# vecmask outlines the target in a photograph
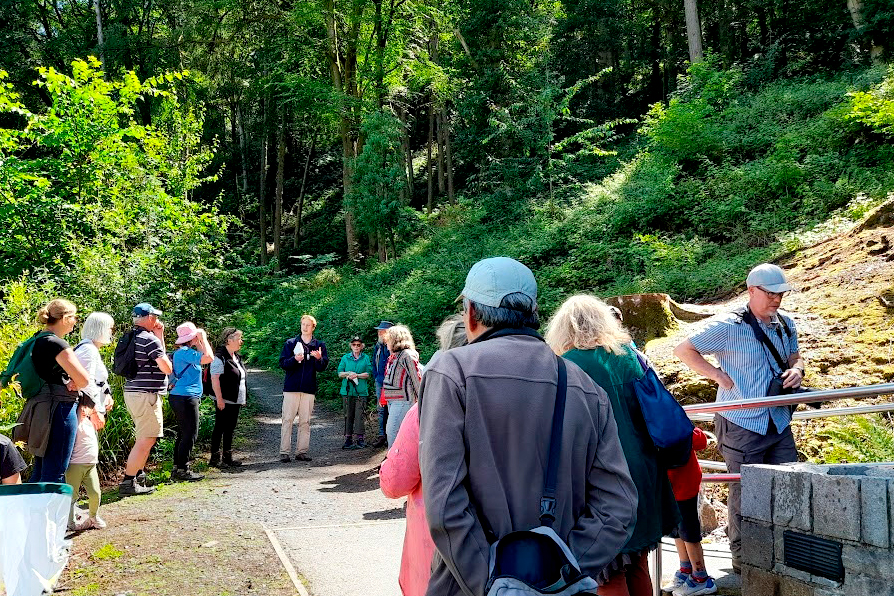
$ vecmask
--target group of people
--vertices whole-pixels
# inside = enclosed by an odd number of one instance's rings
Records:
[[[378,335],[372,359],[364,352],[365,345],[359,335],[350,339],[350,351],[342,356],[337,367],[337,376],[342,379],[340,391],[344,412],[344,449],[360,449],[368,447],[365,438],[365,416],[371,389],[375,390],[379,420],[379,436],[372,446],[377,448],[392,444],[406,415],[419,396],[422,369],[412,334],[406,326],[381,321],[375,328]],[[327,368],[329,360],[326,344],[313,335],[318,323],[313,316],[306,314],[301,317],[301,334],[285,341],[279,359],[280,365],[285,373],[283,393],[280,459],[284,464],[293,460],[307,462],[313,460],[308,454],[310,444],[310,421],[318,385],[317,374]],[[298,428],[294,457],[291,450],[296,418]]]
[[[210,379],[216,406],[210,465],[239,466],[232,456],[232,441],[240,409],[246,402],[246,371],[238,352],[242,344],[242,331],[229,326],[222,331],[217,349],[213,349],[204,330],[187,321],[177,327],[177,349],[170,358],[166,350],[161,311],[146,303],[139,303],[132,311],[133,329],[124,334],[116,346],[115,371],[125,377],[123,399],[134,424],[135,441],[127,459],[119,494],[123,496],[151,493],[155,489],[148,485],[144,469],[153,445],[164,435],[162,401],[165,393],[177,424],[172,480],[194,481],[203,478],[191,470],[192,451],[198,436],[200,400],[203,394],[202,366],[210,364]],[[81,327],[81,341],[73,347],[66,340],[78,322],[76,305],[65,299],[54,299],[38,312],[38,321],[43,328],[22,345],[31,351],[24,355],[39,382],[34,395],[29,395],[14,431],[14,440],[24,442],[34,459],[28,482],[68,483],[75,489],[71,511],[82,485],[88,496],[88,515],[79,522],[71,515],[71,529],[103,528],[106,524],[98,514],[101,495],[97,466],[99,462],[98,432],[105,426],[105,418],[114,406],[109,380],[109,371],[99,350],[113,342],[115,331],[114,318],[105,312],[92,312]],[[21,483],[21,473],[28,468],[7,437],[0,436],[0,471],[4,483]]]
[[[405,596],[488,593],[495,554],[492,543],[507,534],[540,526],[544,479],[549,453],[553,410],[559,383],[556,354],[566,360],[567,384],[553,528],[566,543],[584,573],[597,580],[599,595],[645,595],[653,593],[646,558],[665,536],[674,536],[681,566],[662,590],[681,596],[717,593],[717,586],[706,570],[696,503],[702,476],[696,453],[707,446],[710,434],[695,428],[689,460],[683,466],[668,470],[657,455],[633,386],[645,373],[617,309],[590,295],[572,296],[559,307],[540,336],[536,281],[528,268],[509,258],[492,258],[473,265],[461,294],[463,313],[446,319],[437,333],[442,347],[424,368],[421,384],[380,469],[380,486],[386,497],[407,497],[407,526],[399,581]],[[674,353],[697,372],[719,383],[718,402],[767,396],[774,378],[783,392],[799,387],[804,374],[794,321],[778,312],[783,295],[791,289],[780,267],[766,263],[752,270],[747,279],[749,302],[745,308],[715,319],[676,348]],[[797,459],[790,428],[791,410],[787,407],[724,411],[715,420],[721,451],[732,473],[747,463],[780,463]],[[740,571],[739,486],[731,485],[729,533],[734,571]],[[774,366],[766,341],[782,355],[781,365]],[[720,367],[713,366],[703,356],[716,354]],[[764,330],[769,341],[754,332],[751,322]]]
[[[558,388],[564,387],[564,410],[558,443],[562,451],[553,498],[553,527],[583,572],[598,582],[598,595],[647,595],[653,590],[646,557],[668,535],[675,537],[681,566],[665,589],[677,596],[717,593],[705,567],[696,502],[702,475],[695,452],[706,447],[708,434],[695,429],[692,453],[684,466],[669,470],[662,464],[648,431],[633,385],[646,372],[617,310],[592,295],[574,295],[559,307],[540,336],[536,280],[529,269],[514,259],[499,257],[481,260],[470,269],[460,296],[462,312],[445,320],[437,332],[441,347],[423,368],[409,328],[382,320],[372,358],[365,354],[363,340],[355,335],[338,365],[345,416],[344,449],[366,448],[364,416],[370,391],[375,391],[379,416],[379,445],[390,447],[380,469],[380,489],[390,498],[407,497],[407,527],[399,582],[405,596],[486,593],[491,571],[491,544],[500,537],[539,526]],[[246,397],[245,368],[238,353],[243,333],[226,328],[214,352],[205,333],[188,321],[179,326],[173,360],[166,355],[161,312],[144,302],[133,309],[133,357],[137,372],[125,384],[124,400],[136,426],[136,441],[127,461],[121,495],[151,492],[140,476],[152,445],[162,433],[161,396],[167,391],[178,426],[173,477],[191,481],[201,477],[190,470],[190,452],[196,440],[202,366],[209,363],[216,408],[211,464],[240,465],[232,456],[232,433]],[[96,435],[113,403],[99,348],[112,342],[114,323],[105,313],[92,313],[83,326],[82,341],[73,348],[63,339],[76,326],[75,306],[56,299],[39,313],[44,330],[38,334],[30,358],[45,384],[27,403],[20,420],[34,463],[30,481],[84,483],[90,497],[89,524],[99,528]],[[778,312],[783,296],[791,289],[781,268],[766,263],[753,269],[747,279],[748,306],[713,320],[678,346],[674,353],[696,372],[719,383],[718,402],[754,398],[798,388],[805,374],[794,321]],[[284,342],[279,362],[285,372],[280,458],[291,462],[293,421],[299,420],[294,460],[309,461],[310,421],[317,389],[317,376],[330,363],[326,345],[314,336],[317,320],[304,314],[299,335]],[[790,426],[790,407],[724,411],[714,419],[720,449],[731,473],[745,464],[795,462],[797,454]],[[738,484],[730,486],[728,531],[734,570],[738,570],[741,550]],[[15,482],[24,468],[0,436],[0,478]],[[704,359],[715,354],[719,367]]]

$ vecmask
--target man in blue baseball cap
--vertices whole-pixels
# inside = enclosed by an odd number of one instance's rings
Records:
[[[377,332],[378,337],[374,350],[372,362],[375,382],[376,391],[375,398],[377,405],[379,428],[379,436],[377,440],[371,444],[374,448],[381,448],[387,446],[386,429],[388,417],[388,412],[387,403],[384,405],[378,402],[381,395],[387,361],[390,355],[390,352],[384,340],[386,330],[394,326],[394,323],[383,319],[377,326],[373,327]]]
[[[745,307],[713,319],[702,329],[676,347],[673,353],[694,371],[718,383],[717,402],[756,398],[790,392],[801,385],[804,374],[804,361],[799,352],[796,326],[793,320],[778,312],[785,294],[792,290],[782,269],[775,264],[765,263],[753,268],[747,276],[748,303]],[[776,464],[797,461],[797,452],[790,425],[791,409],[787,406],[726,411],[715,414],[715,429],[721,451],[730,473],[739,473],[743,464]],[[728,533],[734,570],[739,572],[741,555],[740,520],[740,483],[731,483],[728,502],[729,514]],[[719,362],[717,368],[703,357],[712,353]]]
[[[461,296],[468,345],[444,352],[424,373],[420,401],[419,458],[427,520],[439,554],[426,594],[484,594],[489,574],[490,533],[493,539],[540,525],[541,506],[559,378],[557,357],[538,334],[537,284],[531,271],[520,262],[503,256],[481,260],[470,269]],[[566,541],[584,573],[595,578],[625,544],[637,504],[637,492],[630,476],[608,397],[577,365],[567,361],[567,388],[553,530]]]
[[[124,383],[124,401],[135,425],[135,442],[128,456],[123,479],[119,486],[119,494],[123,496],[151,493],[154,489],[145,485],[143,469],[154,445],[159,437],[163,436],[162,397],[167,388],[167,376],[173,372],[172,364],[167,355],[164,338],[164,325],[158,317],[163,313],[147,302],[136,304],[132,313],[134,328],[128,340],[134,342],[133,355],[136,365],[136,374]]]

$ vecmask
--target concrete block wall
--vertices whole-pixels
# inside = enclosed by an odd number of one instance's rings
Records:
[[[894,596],[894,466],[850,465],[821,466],[810,464],[788,464],[784,465],[751,465],[742,467],[742,593],[752,596]],[[814,535],[841,544],[845,580],[838,582],[786,566],[783,534],[787,530]]]

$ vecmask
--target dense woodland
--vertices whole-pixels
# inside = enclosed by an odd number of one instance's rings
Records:
[[[665,291],[685,300],[708,299],[732,290],[752,264],[809,242],[834,222],[858,217],[894,190],[894,73],[886,65],[894,36],[894,0],[182,0],[177,2],[117,0],[0,0],[0,339],[0,362],[32,328],[37,305],[49,295],[65,295],[85,310],[104,309],[124,323],[133,303],[147,299],[165,310],[170,324],[189,318],[212,329],[234,322],[246,329],[248,356],[272,366],[283,339],[297,330],[300,312],[313,312],[321,321],[320,336],[339,348],[358,331],[372,340],[371,324],[383,317],[406,323],[418,334],[424,357],[433,350],[433,327],[449,311],[467,268],[480,257],[503,253],[524,260],[538,275],[545,314],[571,292]],[[21,403],[4,392],[0,425],[13,418]]]

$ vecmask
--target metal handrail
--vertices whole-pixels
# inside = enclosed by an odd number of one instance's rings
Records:
[[[840,408],[834,408],[819,410],[798,410],[792,414],[792,420],[800,420],[839,416],[885,412],[894,411],[894,402],[882,403],[884,404],[852,406]],[[712,422],[714,418],[714,414],[690,414],[689,417],[693,422]]]
[[[849,398],[860,398],[894,394],[894,382],[860,387],[813,391],[804,393],[766,397],[761,397],[700,404],[693,404],[682,407],[688,415],[713,413],[723,411],[749,409],[778,406],[786,406],[823,401],[830,401]]]

